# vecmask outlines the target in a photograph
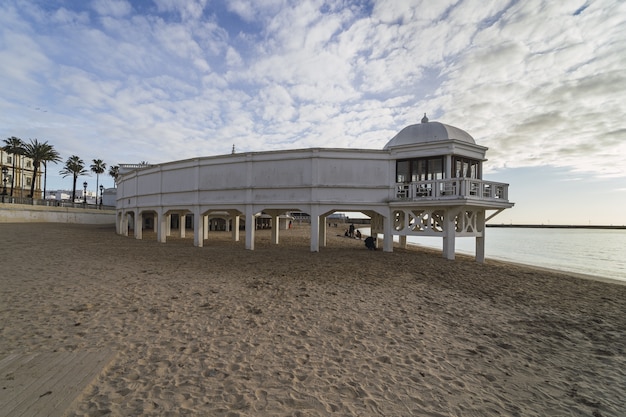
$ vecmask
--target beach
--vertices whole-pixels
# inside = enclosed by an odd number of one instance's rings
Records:
[[[343,228],[329,228],[328,245],[316,253],[309,252],[308,225],[297,225],[280,233],[280,245],[270,244],[270,230],[258,230],[254,251],[244,250],[244,240],[232,242],[228,233],[212,232],[202,248],[194,247],[190,230],[185,239],[168,237],[168,244],[157,243],[154,234],[146,231],[142,240],[116,235],[114,227],[67,224],[0,224],[0,357],[13,353],[81,351],[113,351],[117,356],[67,412],[67,416],[327,416],[626,416],[626,286],[495,261],[478,264],[468,256],[446,261],[438,251],[394,248],[393,254],[366,250],[362,241],[343,237]]]

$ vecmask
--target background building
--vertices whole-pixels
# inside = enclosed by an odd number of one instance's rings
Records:
[[[6,195],[23,198],[29,197],[32,182],[35,181],[34,198],[42,198],[42,172],[40,169],[34,179],[34,171],[33,160],[22,155],[10,154],[0,149],[0,169],[7,167],[6,174],[0,174],[2,178],[0,193],[6,188]]]

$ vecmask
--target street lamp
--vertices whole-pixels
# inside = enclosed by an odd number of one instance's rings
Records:
[[[83,198],[84,196],[83,201],[84,205],[86,205],[87,195],[86,196],[86,191],[88,184],[86,181],[84,182],[83,183],[84,191]]]
[[[100,192],[100,209],[102,206],[103,198],[103,194],[104,186],[102,185],[99,186]]]
[[[8,168],[5,166],[3,166],[1,170],[3,178],[2,180],[3,182],[2,201],[4,204],[4,197],[7,193],[6,184],[7,184],[8,176]]]

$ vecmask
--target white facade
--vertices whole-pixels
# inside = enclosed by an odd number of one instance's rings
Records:
[[[476,259],[481,262],[484,258],[484,228],[488,210],[499,212],[514,205],[508,201],[508,185],[483,181],[480,177],[486,149],[475,144],[471,136],[459,129],[426,120],[422,124],[407,127],[389,142],[383,150],[320,148],[233,154],[178,161],[151,166],[120,166],[117,191],[117,229],[119,234],[128,234],[129,224],[134,225],[135,238],[142,238],[143,218],[153,218],[158,241],[166,242],[169,231],[169,216],[193,214],[194,244],[200,247],[207,236],[208,218],[218,216],[229,219],[232,226],[233,239],[239,240],[239,218],[244,217],[246,226],[255,224],[255,218],[263,213],[271,216],[274,224],[279,224],[278,216],[297,210],[311,215],[311,251],[318,251],[326,242],[326,217],[336,212],[361,212],[371,218],[372,235],[385,235],[383,251],[393,251],[392,235],[398,235],[403,246],[408,235],[442,236],[444,257],[454,260],[454,239],[458,236],[476,236]],[[254,250],[254,227],[245,227],[245,247]],[[279,229],[272,228],[272,242],[279,244]],[[468,176],[460,177],[457,167]]]

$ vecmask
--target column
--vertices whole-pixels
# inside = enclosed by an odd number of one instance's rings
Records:
[[[186,214],[184,213],[180,213],[178,217],[179,217],[179,237],[181,238],[185,238],[185,230],[186,218]]]
[[[401,248],[406,249],[407,247],[407,237],[406,235],[403,235],[399,236],[399,243]]]
[[[141,240],[143,236],[142,237],[143,225],[143,213],[139,212],[136,216],[137,221],[135,222],[134,235],[135,239]]]
[[[208,239],[209,235],[209,219],[208,215],[204,215],[203,217],[202,215],[203,221],[203,239]]]
[[[310,215],[311,226],[310,229],[310,248],[311,252],[319,252],[320,222],[319,213],[319,207],[315,206],[311,206]]]
[[[476,221],[477,232],[480,234],[476,236],[475,249],[475,258],[476,262],[480,263],[484,263],[485,259],[485,235],[486,231],[485,210],[478,210]]]
[[[323,248],[327,246],[327,216],[322,216],[320,217],[319,226],[319,240],[320,244]]]
[[[235,214],[232,218],[233,223],[232,230],[232,235],[233,241],[239,241],[240,239],[240,216]]]
[[[392,229],[393,231],[391,215],[390,211],[383,219],[383,235],[384,233],[383,250],[385,252],[393,252],[393,236]]]
[[[120,228],[120,234],[127,237],[129,232],[129,223],[128,218],[129,214],[128,212],[124,212],[122,216]]]
[[[245,248],[249,250],[254,250],[254,246],[255,232],[256,225],[255,223],[256,217],[252,206],[246,206],[246,217],[245,232],[246,236],[245,243]]]
[[[279,215],[276,213],[272,212],[271,215],[271,242],[276,245],[279,244]]]
[[[167,237],[167,233],[169,229],[170,219],[170,215],[162,212],[162,210],[158,210],[155,217],[155,221],[157,229],[157,241],[161,243],[166,243]]]
[[[455,260],[455,234],[456,236],[454,220],[456,214],[451,209],[445,211],[444,215],[443,246],[443,257],[450,260]]]
[[[199,247],[203,247],[204,233],[204,225],[205,223],[204,218],[206,217],[201,214],[199,209],[195,209],[193,218],[194,220],[194,246]]]

